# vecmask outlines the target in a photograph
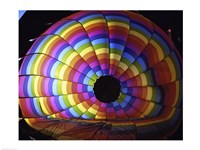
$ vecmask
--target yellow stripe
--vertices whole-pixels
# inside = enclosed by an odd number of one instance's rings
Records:
[[[95,115],[97,112],[97,110],[91,107],[88,109],[89,112]]]
[[[71,95],[68,95],[68,99],[71,106],[75,106],[76,104],[74,100],[72,93]]]
[[[49,43],[44,43],[45,45],[43,49],[40,49],[40,52],[45,53],[46,55],[48,47],[51,45],[54,40],[58,39],[59,36],[54,36],[56,37],[50,38],[52,39],[47,42]]]
[[[174,65],[171,59],[172,58],[167,57],[165,60],[167,63],[169,67],[172,77],[171,82],[176,80],[176,70]]]
[[[41,68],[38,68],[39,64],[42,63],[41,61],[44,56],[45,55],[40,54],[39,56],[38,54],[37,60],[36,58],[35,62],[32,67],[34,68],[33,74],[39,74],[39,69]]]
[[[147,84],[147,79],[145,74],[143,73],[140,75],[142,79],[142,86],[146,86]]]
[[[105,23],[105,20],[103,19],[97,19],[90,21],[82,25],[85,27],[92,25],[94,25],[98,23]]]
[[[146,98],[147,100],[151,100],[153,95],[153,88],[148,86],[147,89],[147,97]]]
[[[71,88],[69,87],[68,86],[68,81],[61,81],[62,83],[61,90],[62,88],[62,94],[67,94],[67,88]],[[58,86],[58,88],[59,88],[59,87]]]
[[[40,87],[44,85],[39,85],[39,79],[42,78],[38,76],[34,76],[34,81],[33,85],[34,83],[34,88],[35,96],[39,96],[39,91],[40,89],[38,88],[38,84]]]
[[[70,54],[66,60],[66,64],[69,65],[70,63],[74,58],[75,57],[78,55],[76,52],[74,52]]]
[[[100,54],[109,54],[109,49],[107,48],[98,48],[100,49],[96,49],[95,52],[97,56]]]
[[[96,119],[106,119],[106,116],[100,116],[96,115],[95,118]]]
[[[125,24],[126,23],[114,22],[108,22],[108,26],[119,26],[129,29],[129,25]]]
[[[112,53],[110,53],[110,59],[114,59],[115,60],[120,61],[121,57],[120,55]]]
[[[148,39],[143,35],[138,32],[132,30],[128,33],[135,36],[139,38],[146,44],[148,43]]]
[[[51,114],[46,107],[44,102],[45,100],[45,98],[41,98],[39,99],[41,107],[41,108],[45,115],[51,115]]]
[[[179,98],[180,92],[180,82],[178,80],[177,82],[175,82],[176,86],[176,90],[175,94],[176,92],[175,100],[172,106],[172,107],[176,107],[175,106],[177,103]]]
[[[163,49],[153,40],[150,40],[150,43],[155,47],[159,57],[159,60],[162,60],[164,57]]]
[[[87,55],[86,54],[91,52],[95,50],[90,46],[86,48],[80,52],[80,54],[83,58],[85,56],[83,55]]]
[[[132,72],[133,72],[134,76],[138,75],[139,73],[138,69],[136,69],[138,68],[133,65],[132,65],[129,67]]]
[[[147,116],[148,114],[149,116],[149,114],[152,110],[155,104],[151,103],[150,104],[143,114]]]
[[[118,68],[119,67],[124,71],[129,67],[124,63],[122,62],[119,62]]]
[[[64,79],[64,74],[68,67],[65,65],[64,64],[60,70],[59,75],[59,79]]]
[[[86,109],[82,103],[78,104],[77,106],[81,112],[82,110],[83,114],[86,110]]]
[[[59,33],[60,36],[63,37],[67,38],[69,36],[68,33],[69,32],[75,29],[76,28],[81,26],[81,25],[77,23],[77,24],[72,25],[71,27],[66,27],[64,30],[63,28],[64,32],[63,33]]]

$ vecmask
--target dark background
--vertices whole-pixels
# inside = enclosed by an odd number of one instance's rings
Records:
[[[33,43],[28,40],[36,38],[46,30],[53,24],[57,21],[63,18],[76,12],[78,11],[26,11],[26,12],[19,21],[19,58],[23,58]],[[182,44],[183,40],[183,11],[133,11],[142,15],[155,23],[162,29],[166,32],[170,29],[171,29],[172,33],[172,39],[178,50],[181,56],[183,56],[183,48]],[[23,119],[19,123],[19,139],[22,140],[26,140],[30,139],[30,136],[35,138],[38,139],[50,139],[50,138],[43,135],[42,135],[27,125]],[[183,125],[182,122],[180,126],[177,130],[173,135],[169,137],[169,140],[182,140],[183,138]],[[22,115],[19,108],[19,117],[22,117]],[[19,60],[19,68],[21,64],[21,63],[23,59]]]

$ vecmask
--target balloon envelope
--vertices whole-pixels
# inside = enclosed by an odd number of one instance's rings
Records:
[[[127,139],[166,139],[174,132],[179,125],[182,119],[182,60],[173,42],[156,24],[144,17],[136,13],[127,11],[82,11],[59,20],[37,38],[25,56],[19,71],[19,104],[24,118],[28,125],[42,133],[57,139]],[[99,100],[94,92],[95,84],[102,77],[110,76],[118,80],[120,84],[120,90],[117,98],[113,101]],[[103,91],[103,94],[112,93]]]

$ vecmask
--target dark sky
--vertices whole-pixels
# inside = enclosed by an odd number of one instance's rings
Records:
[[[25,55],[33,43],[34,42],[29,42],[29,39],[37,38],[37,37],[52,25],[48,23],[54,23],[59,20],[77,11],[26,11],[26,12],[23,16],[19,21],[19,58],[25,56]],[[144,16],[155,23],[162,29],[167,32],[168,29],[171,29],[172,33],[172,39],[181,55],[182,57],[183,46],[182,48],[183,34],[183,12],[181,11],[136,11],[140,14]],[[181,140],[183,135],[182,132],[183,128],[182,127],[183,125],[181,124],[176,133],[173,134],[169,139],[174,140],[172,139],[177,139]],[[21,127],[26,126],[25,122],[20,125],[19,132],[21,132],[21,128],[23,132],[27,132],[24,130],[29,127],[25,127],[22,129]],[[20,67],[22,60],[20,60],[19,63],[19,67]],[[21,135],[22,137],[20,138],[24,139],[23,135]],[[25,137],[26,135],[25,134],[23,133]],[[31,129],[26,129],[29,130]]]

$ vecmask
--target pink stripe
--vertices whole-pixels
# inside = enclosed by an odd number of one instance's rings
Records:
[[[44,64],[43,74],[44,76],[48,76],[47,71],[47,70],[49,67],[49,65],[52,60],[50,57],[47,62],[45,63],[47,64]]]
[[[73,82],[78,82],[79,78],[81,74],[81,72],[80,74],[77,70],[73,78]]]
[[[77,92],[82,92],[83,85],[81,84],[77,84]]]
[[[46,96],[50,95],[48,91],[48,84],[50,80],[50,78],[45,78],[45,84],[44,88],[43,88],[45,92],[45,96]]]
[[[93,32],[90,32],[89,35],[90,37],[95,36],[99,34],[104,34],[108,33],[103,30],[97,30]],[[106,36],[105,38],[107,38]]]
[[[30,99],[28,98],[25,99],[26,103],[26,107],[29,113],[32,117],[36,116],[33,112],[31,108],[30,101]]]
[[[109,68],[108,64],[102,64],[100,65],[102,69],[102,70],[107,69]]]
[[[52,49],[50,53],[52,53],[50,55],[55,57],[56,55],[56,54],[60,48],[61,47],[66,44],[63,40],[62,43],[60,39],[59,41],[58,41],[54,44],[57,46],[53,49]]]
[[[50,97],[49,99],[50,99],[51,106],[52,106],[54,107],[50,107],[53,109],[54,113],[59,112],[59,111],[55,103],[55,101],[54,97]]]
[[[23,89],[24,85],[23,87],[25,78],[24,76],[21,77],[19,77],[19,97],[25,97],[23,90]]]
[[[85,62],[83,63],[82,63],[78,69],[79,72],[83,72],[83,70],[88,66]]]
[[[99,65],[97,61],[95,61],[91,63],[90,66],[92,68],[94,68]]]
[[[68,42],[71,44],[78,38],[84,35],[86,35],[85,32],[81,32],[81,33],[75,35],[71,38],[70,39]],[[73,34],[73,33],[72,32],[72,34]]]

